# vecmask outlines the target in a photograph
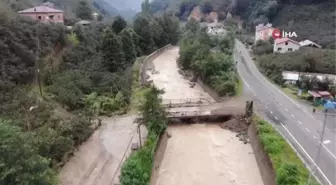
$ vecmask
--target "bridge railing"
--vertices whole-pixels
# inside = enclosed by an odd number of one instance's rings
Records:
[[[163,99],[162,102],[163,105],[174,105],[179,104],[183,105],[188,104],[208,104],[212,103],[210,99],[206,98],[190,98],[186,99]]]
[[[174,112],[167,112],[167,116],[170,117],[182,117],[197,116],[211,115],[211,111],[178,111]]]

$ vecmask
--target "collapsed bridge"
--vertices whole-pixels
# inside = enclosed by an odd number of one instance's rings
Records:
[[[244,115],[252,113],[252,102],[246,102],[245,108],[242,104],[232,104],[225,102],[220,103],[212,102],[207,99],[199,98],[201,99],[185,99],[163,100],[162,103],[166,109],[167,115],[166,115],[169,120],[178,119],[184,119],[182,120],[190,119],[194,119],[198,121],[203,120],[218,120],[216,119],[222,120],[225,118],[237,115]],[[138,116],[135,121],[136,123],[140,123],[143,121],[141,116]]]

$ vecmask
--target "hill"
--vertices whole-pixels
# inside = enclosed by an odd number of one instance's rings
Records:
[[[134,17],[136,13],[136,11],[126,7],[120,11],[112,5],[114,4],[105,0],[87,0],[88,3],[92,10],[104,16],[104,17],[121,15],[122,16],[126,18],[124,19],[130,19]],[[76,16],[76,11],[78,7],[80,0],[49,0],[47,1],[52,3],[57,7],[65,11],[66,18],[75,18]],[[9,6],[14,12],[24,9],[41,4],[47,0],[21,0],[19,1],[12,1],[2,2],[5,4]]]
[[[334,48],[335,38],[336,33],[335,30],[335,1],[327,1],[327,2],[305,5],[284,5],[277,14],[273,21],[274,25],[279,28],[291,31],[295,31],[298,35],[298,40],[308,39],[330,48]]]
[[[180,17],[181,20],[185,20],[191,13],[195,6],[199,6],[205,17],[198,19],[205,20],[206,16],[211,12],[217,12],[219,20],[224,20],[229,12],[234,16],[239,16],[244,22],[244,26],[247,31],[254,33],[255,25],[263,22],[264,23],[271,22],[276,27],[290,31],[295,31],[299,37],[298,40],[308,39],[318,43],[325,47],[331,48],[335,48],[335,32],[336,28],[335,23],[335,0],[250,0],[162,0],[153,0],[151,3],[151,8],[153,12],[168,11],[174,11],[176,15]]]

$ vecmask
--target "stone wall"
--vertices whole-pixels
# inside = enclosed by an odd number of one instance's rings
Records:
[[[169,133],[166,131],[160,136],[158,144],[156,147],[156,149],[154,159],[154,164],[152,170],[151,178],[150,183],[151,185],[155,185],[158,177],[159,175],[159,169],[164,156],[164,155],[167,145],[169,137]]]
[[[268,155],[264,150],[263,146],[257,134],[256,126],[254,122],[252,122],[249,127],[248,130],[248,136],[249,136],[254,155],[256,159],[259,169],[262,178],[265,185],[276,185],[276,175],[274,170],[270,159]]]
[[[172,47],[171,44],[169,44],[155,51],[146,57],[141,65],[140,69],[139,70],[139,81],[141,86],[145,86],[147,85],[147,81],[148,75],[147,76],[146,71],[151,69],[150,63],[152,63],[152,61],[162,53],[168,49],[170,49]]]

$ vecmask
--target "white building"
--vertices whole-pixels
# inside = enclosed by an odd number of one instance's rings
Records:
[[[272,33],[275,28],[272,27],[272,24],[269,23],[265,25],[264,24],[260,24],[256,26],[255,37],[255,42],[257,42],[259,40],[269,40],[270,37],[272,37]]]
[[[299,43],[301,47],[309,47],[322,48],[321,46],[309,40],[305,40],[300,42]]]
[[[295,50],[299,50],[300,46],[301,45],[297,42],[291,39],[287,38],[279,38],[281,39],[277,39],[274,41],[274,45],[273,52],[283,53],[297,51]]]
[[[284,80],[288,83],[294,83],[302,78],[303,76],[308,77],[310,78],[315,77],[319,80],[323,80],[327,78],[333,82],[335,85],[336,83],[336,75],[330,74],[312,73],[299,72],[291,71],[283,71],[282,74],[283,80]]]

